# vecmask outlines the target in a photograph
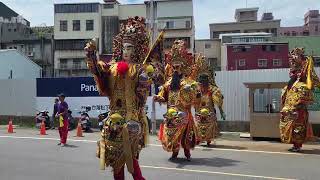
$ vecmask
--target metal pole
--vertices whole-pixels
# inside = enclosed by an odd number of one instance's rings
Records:
[[[151,37],[151,44],[153,44],[154,39],[155,35],[154,22],[155,24],[154,7],[154,1],[152,0],[150,0],[150,21]],[[152,134],[156,134],[156,115],[155,102],[152,97],[152,106],[151,114],[152,130]],[[155,85],[153,84],[151,89],[152,95],[153,97],[155,94]]]

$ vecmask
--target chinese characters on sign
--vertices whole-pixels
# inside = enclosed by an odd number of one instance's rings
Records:
[[[311,111],[320,111],[320,89],[318,88],[317,87],[314,91],[314,103],[309,106],[308,109]]]

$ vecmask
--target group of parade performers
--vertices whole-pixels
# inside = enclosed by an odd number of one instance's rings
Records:
[[[197,145],[204,142],[209,146],[212,140],[219,135],[217,121],[216,106],[219,110],[221,119],[225,119],[225,114],[223,110],[223,96],[214,79],[214,73],[203,56],[190,54],[187,50],[185,42],[180,40],[174,42],[170,51],[163,57],[162,41],[164,35],[162,31],[154,43],[150,43],[148,33],[146,29],[145,19],[140,17],[131,17],[125,23],[121,25],[119,34],[113,38],[113,49],[112,60],[108,62],[100,60],[97,54],[97,45],[95,41],[90,41],[85,48],[87,59],[87,65],[94,77],[100,95],[108,97],[110,104],[110,112],[102,131],[96,154],[100,161],[100,169],[112,166],[115,180],[124,180],[124,166],[132,175],[134,180],[144,180],[138,161],[140,152],[147,144],[148,133],[149,133],[145,107],[151,84],[159,86],[159,92],[152,100],[167,105],[167,111],[164,115],[164,120],[160,127],[158,135],[164,150],[172,153],[170,160],[176,159],[182,146],[186,159],[190,161],[191,155],[190,151]],[[312,88],[320,84],[312,66],[312,59],[304,57],[303,52],[293,51],[290,57],[292,68],[290,75],[291,79],[282,96],[283,106],[280,128],[281,132],[281,139],[285,142],[294,144],[293,151],[300,150],[302,143],[308,139],[308,113],[306,106],[312,102]],[[196,113],[191,113],[193,108]]]

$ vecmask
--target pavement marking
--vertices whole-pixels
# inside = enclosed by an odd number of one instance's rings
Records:
[[[276,177],[260,176],[256,175],[242,174],[233,173],[221,172],[212,171],[194,170],[190,169],[174,168],[165,167],[149,166],[145,166],[141,165],[142,168],[156,169],[169,170],[177,171],[190,172],[201,173],[212,174],[221,175],[232,176],[243,177],[258,178],[262,179],[279,180],[295,180],[297,179],[285,178]]]
[[[320,156],[320,154],[307,154],[299,153],[287,152],[269,151],[250,150],[231,149],[221,148],[216,148],[200,147],[198,146],[194,148],[197,149],[209,150],[222,151],[241,152],[256,153],[273,154],[286,155],[305,156]],[[58,141],[60,140],[59,138],[55,138],[37,137],[31,137],[25,136],[27,137],[19,136],[0,136],[0,138],[4,138],[23,139],[44,140],[49,140]],[[68,141],[75,142],[97,143],[97,140],[93,140],[77,139],[68,139]],[[163,146],[159,144],[149,144],[146,146],[161,147]]]

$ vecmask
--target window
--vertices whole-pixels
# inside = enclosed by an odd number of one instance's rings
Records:
[[[316,67],[320,67],[320,57],[314,57],[314,66]]]
[[[303,31],[303,36],[309,36],[309,31]]]
[[[239,67],[243,67],[246,66],[246,60],[244,59],[240,59],[238,62]]]
[[[252,46],[233,46],[233,52],[249,52],[249,51],[251,47]]]
[[[8,32],[11,32],[11,29],[9,27]]]
[[[67,62],[68,64],[68,59],[60,59],[60,69],[68,69]]]
[[[273,59],[273,66],[278,67],[282,66],[282,60],[278,59]]]
[[[207,49],[211,48],[211,44],[207,44],[206,42],[205,47],[205,49]]]
[[[86,20],[86,30],[89,31],[93,31],[94,29],[94,20]]]
[[[80,4],[55,4],[54,7],[54,12],[57,13],[83,13],[98,12],[99,7],[99,3],[82,3]]]
[[[186,21],[186,28],[191,28],[191,22],[190,21]]]
[[[253,104],[253,111],[256,113],[276,113],[280,112],[281,93],[281,89],[257,89],[254,91]]]
[[[174,21],[167,21],[166,24],[166,29],[173,29],[174,27]]]
[[[267,59],[258,59],[258,67],[267,67]]]
[[[67,21],[65,20],[61,21],[60,22],[60,31],[67,31],[68,30]]]
[[[279,47],[280,46],[274,45],[263,45],[262,48],[263,51],[272,52],[278,52],[280,50]]]
[[[77,59],[73,59],[73,69],[81,69],[81,59],[75,58]]]
[[[319,28],[318,29],[318,25],[315,26],[315,31],[318,32]]]
[[[87,41],[88,40],[56,40],[55,43],[55,49],[58,50],[83,50],[83,48],[84,48]]]
[[[18,30],[15,28],[14,31],[15,32]]]
[[[113,9],[114,8],[114,4],[105,4],[103,5],[104,9]]]
[[[73,31],[80,31],[80,20],[73,20]]]
[[[292,36],[297,36],[297,33],[294,31],[292,31]]]

